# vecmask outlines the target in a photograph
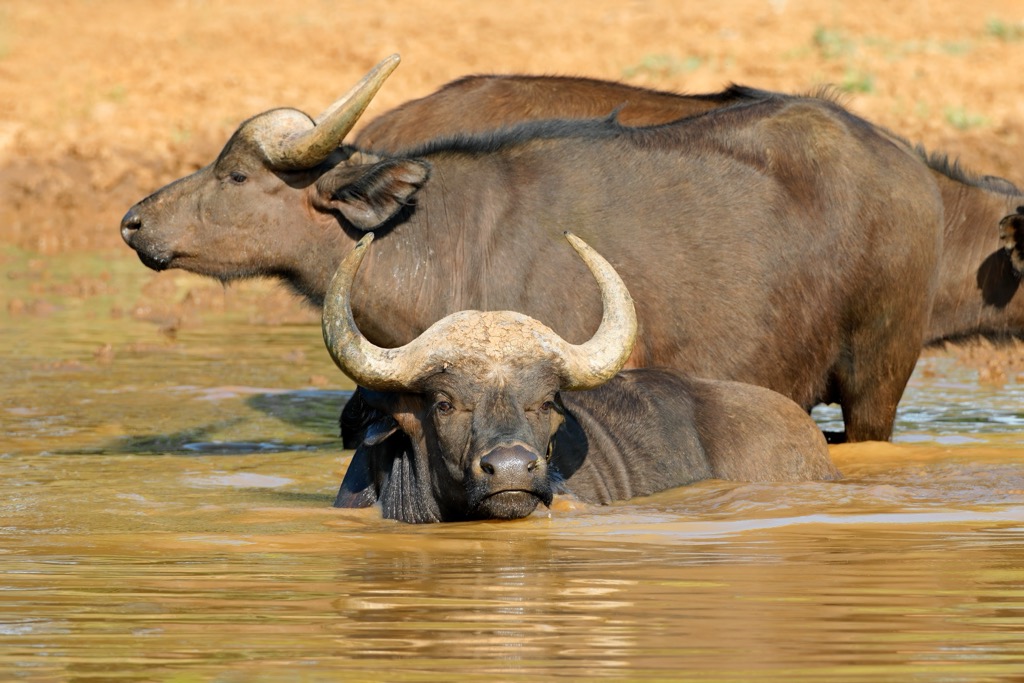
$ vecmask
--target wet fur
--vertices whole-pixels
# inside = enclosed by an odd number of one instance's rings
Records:
[[[710,478],[756,481],[832,480],[840,477],[832,464],[823,436],[809,417],[792,402],[766,389],[737,383],[694,379],[664,368],[625,371],[595,390],[560,394],[564,421],[551,439],[548,475],[552,490],[595,504],[607,504]],[[464,494],[433,479],[425,454],[428,430],[418,421],[400,430],[391,411],[370,407],[365,390],[358,390],[345,408],[346,443],[359,443],[336,499],[335,507],[363,507],[379,503],[384,517],[414,523],[457,521],[473,517],[472,512],[459,506]],[[376,396],[371,402],[404,410],[409,403]]]

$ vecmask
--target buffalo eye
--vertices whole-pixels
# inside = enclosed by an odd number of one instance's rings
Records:
[[[442,416],[449,416],[454,412],[455,408],[453,404],[448,401],[443,400],[435,403],[435,409],[436,413]]]
[[[228,175],[231,181],[236,184],[240,184],[244,183],[247,179],[246,175],[242,173],[237,171],[233,171]]]
[[[548,400],[542,403],[540,407],[541,412],[546,413],[550,412],[554,407],[554,401]]]

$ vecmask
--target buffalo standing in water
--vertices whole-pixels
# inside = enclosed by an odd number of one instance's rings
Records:
[[[566,236],[597,279],[602,294],[603,317],[593,338],[579,345],[568,344],[542,323],[518,313],[463,311],[445,317],[403,348],[383,349],[367,341],[359,331],[350,307],[353,281],[373,236],[364,237],[342,264],[328,291],[323,317],[324,338],[335,363],[359,385],[368,409],[359,430],[363,435],[335,502],[336,507],[362,507],[380,503],[385,517],[416,523],[527,516],[558,493],[569,493],[586,502],[606,504],[714,477],[758,481],[788,481],[838,478],[823,437],[810,417],[789,399],[763,388],[734,382],[696,379],[665,369],[637,369],[616,374],[629,357],[638,327],[629,292],[608,263],[573,235]]]
[[[735,85],[717,93],[687,95],[641,88],[606,80],[570,77],[521,75],[473,75],[453,81],[428,96],[411,101],[381,115],[362,128],[353,143],[362,149],[392,154],[440,138],[481,133],[531,120],[615,116],[620,123],[639,127],[662,124],[728,106],[788,96]],[[975,337],[1003,338],[1024,336],[1024,298],[1015,296],[1024,267],[1024,196],[1014,184],[1004,178],[972,174],[942,154],[930,154],[880,127],[878,131],[920,158],[929,168],[942,197],[944,212],[943,254],[938,269],[938,285],[924,342],[929,345]]]
[[[585,281],[583,267],[559,250],[559,230],[571,229],[611,259],[636,298],[640,329],[629,367],[667,366],[695,376],[741,381],[774,389],[808,409],[827,397],[841,402],[849,440],[888,439],[896,408],[924,341],[942,245],[942,204],[934,183],[920,159],[831,101],[815,98],[770,98],[731,106],[675,124],[638,130],[605,120],[530,123],[499,133],[438,143],[384,157],[339,145],[397,59],[392,59],[316,120],[290,108],[269,111],[242,123],[213,164],[141,200],[122,220],[122,235],[146,264],[157,269],[179,267],[223,279],[277,275],[318,306],[341,257],[366,230],[382,236],[362,272],[353,307],[363,333],[378,346],[406,344],[442,316],[464,309],[513,310],[552,322],[560,336],[578,342],[600,319],[600,297]]]

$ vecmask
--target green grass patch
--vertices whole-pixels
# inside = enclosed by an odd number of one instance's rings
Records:
[[[895,42],[883,37],[869,37],[864,39],[864,46],[880,51],[888,60],[897,60],[923,54],[934,54],[961,55],[969,53],[975,48],[970,41],[936,41],[932,40]]]
[[[959,130],[967,130],[989,125],[989,119],[985,116],[968,111],[965,107],[961,106],[955,107],[949,106],[944,109],[944,118],[955,128]]]
[[[127,93],[125,86],[121,85],[116,85],[107,92],[107,100],[118,103],[125,101]]]
[[[824,59],[837,59],[849,56],[856,52],[856,43],[842,32],[837,30],[827,28],[819,25],[812,35],[812,43],[814,47]]]
[[[843,78],[838,86],[841,91],[849,93],[873,93],[875,90],[875,77],[872,73],[851,67],[849,67],[845,70]]]
[[[667,77],[694,71],[702,66],[704,60],[695,56],[680,58],[665,54],[652,54],[644,57],[638,64],[623,69],[623,77],[628,79],[642,74],[657,77]]]
[[[172,140],[176,143],[186,143],[192,139],[193,134],[191,129],[180,127],[176,127],[171,133]]]
[[[991,18],[986,21],[984,32],[986,36],[994,38],[1003,42],[1018,42],[1024,39],[1024,22],[1019,22],[1013,23],[997,18]]]
[[[965,55],[973,51],[974,47],[969,41],[945,41],[940,43],[939,44],[939,50],[947,55],[958,56]]]

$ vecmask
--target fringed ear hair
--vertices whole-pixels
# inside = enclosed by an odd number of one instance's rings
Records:
[[[1017,209],[1017,213],[1006,216],[999,222],[1000,243],[1010,257],[1013,268],[1018,276],[1024,275],[1024,205]]]

